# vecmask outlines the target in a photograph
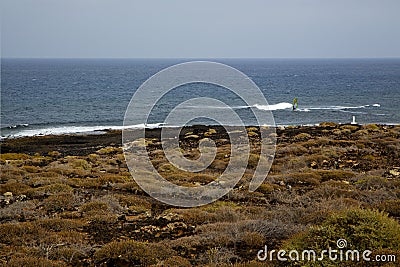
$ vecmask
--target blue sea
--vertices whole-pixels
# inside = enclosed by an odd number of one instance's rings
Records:
[[[350,123],[354,116],[358,123],[400,124],[400,59],[216,59],[208,61],[220,62],[236,68],[251,78],[261,90],[271,106],[245,106],[226,89],[207,84],[194,84],[176,88],[162,98],[153,110],[146,125],[152,127],[161,126],[169,112],[178,104],[194,97],[212,97],[233,106],[247,126],[255,123],[251,114],[253,109],[272,109],[276,125],[312,125],[327,121],[342,123]],[[167,67],[191,60],[175,59],[1,59],[1,137],[10,137],[85,132],[86,133],[106,129],[120,129],[123,124],[124,114],[131,98],[139,86],[154,74]],[[291,103],[294,97],[298,97],[299,107],[296,113],[292,111]],[[192,124],[213,124],[209,121],[200,119],[192,121]],[[191,112],[199,113],[194,106]],[[138,121],[137,126],[144,125],[142,121]],[[217,107],[201,107],[213,109]]]

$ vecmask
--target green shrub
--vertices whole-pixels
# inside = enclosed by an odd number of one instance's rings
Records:
[[[95,242],[100,243],[108,243],[119,234],[116,228],[118,220],[116,215],[107,214],[103,214],[99,215],[93,214],[89,219],[88,224],[85,228],[87,232],[91,235]]]
[[[332,130],[332,132],[333,134],[338,136],[342,134],[342,131],[339,129],[336,129]]]
[[[217,133],[217,131],[215,129],[211,128],[203,134],[205,135],[203,136],[207,137],[212,136],[212,135]]]
[[[67,180],[68,185],[69,185],[74,188],[97,188],[101,186],[101,185],[98,179],[92,178],[71,178]]]
[[[133,210],[137,212],[143,212],[151,209],[151,203],[144,197],[143,196],[129,195],[116,194],[115,196],[119,203],[122,207],[127,207],[130,209],[128,210]]]
[[[49,156],[55,158],[57,158],[61,156],[61,153],[58,151],[51,151],[46,154]]]
[[[173,251],[165,246],[157,244],[151,243],[140,242],[132,240],[127,240],[125,241],[114,241],[109,243],[105,245],[95,252],[94,256],[95,262],[100,263],[107,263],[117,265],[124,265],[122,264],[146,266],[153,264],[156,264],[162,260],[167,258],[173,255]]]
[[[66,219],[53,218],[51,219],[45,219],[39,220],[34,222],[34,224],[46,230],[51,231],[57,232],[64,231],[68,231],[77,230],[83,227],[86,224],[83,222],[78,220]]]
[[[353,125],[343,125],[339,128],[348,130],[352,131],[355,131],[359,129],[359,126]]]
[[[172,256],[164,261],[161,266],[166,267],[175,267],[179,266],[180,267],[188,267],[192,266],[190,262],[186,259],[182,257],[178,256]]]
[[[90,253],[90,249],[88,246],[84,246],[80,244],[79,245],[65,246],[57,246],[51,249],[50,253],[49,258],[53,260],[62,260],[67,262],[70,264],[67,266],[82,266],[82,262],[81,261],[88,257],[89,251]]]
[[[69,186],[64,184],[56,183],[58,184],[53,184],[40,187],[36,188],[32,188],[26,191],[26,195],[29,197],[38,197],[48,195],[60,194],[65,193],[69,193],[73,192],[73,189]]]
[[[367,124],[369,125],[364,125],[366,126],[362,127],[370,131],[379,131],[380,129],[378,125],[374,124]]]
[[[321,255],[321,251],[329,248],[338,249],[336,240],[343,239],[347,240],[347,246],[342,250],[356,250],[360,251],[369,250],[373,251],[385,249],[392,250],[400,250],[400,224],[395,220],[388,217],[385,213],[377,211],[364,209],[352,209],[337,213],[331,216],[320,225],[312,227],[308,230],[297,235],[287,241],[283,246],[286,251],[294,249],[298,251],[309,250],[314,250],[317,256]],[[316,264],[312,262],[301,262],[306,266],[328,266],[333,263],[326,256],[326,261],[320,261]]]
[[[17,195],[22,193],[31,188],[27,185],[19,182],[9,182],[5,184],[0,184],[0,194],[2,194],[6,192],[11,192],[15,195]]]
[[[121,183],[128,182],[132,180],[132,178],[128,176],[117,175],[113,174],[107,174],[102,176],[101,175],[98,179],[98,182],[102,185],[109,183]]]
[[[293,137],[293,140],[296,142],[301,141],[305,141],[310,139],[313,137],[310,134],[306,133],[300,133]]]
[[[335,127],[339,126],[339,124],[332,122],[323,122],[319,124],[320,126],[325,127]]]
[[[395,199],[397,200],[386,200],[379,204],[378,207],[379,209],[384,211],[388,213],[390,216],[399,217],[400,217],[400,199]]]
[[[26,154],[22,153],[2,153],[4,154],[0,154],[0,159],[5,160],[24,160],[30,158],[30,156]]]
[[[14,221],[25,220],[29,220],[42,215],[43,211],[39,209],[37,209],[37,202],[39,201],[33,200],[29,200],[27,201],[18,201],[10,204],[0,209],[0,220]]]
[[[107,155],[119,153],[122,153],[122,148],[112,147],[104,147],[106,148],[102,148],[97,151],[96,150],[97,154],[103,155]]]
[[[248,167],[252,169],[255,169],[259,163],[260,159],[260,155],[258,154],[250,153],[248,160]]]
[[[84,204],[80,207],[80,211],[83,213],[92,214],[104,214],[109,213],[111,209],[109,205],[107,203],[100,201],[92,201]]]
[[[358,189],[365,190],[376,190],[389,187],[389,182],[386,178],[378,176],[366,176],[361,178],[355,182],[355,184]]]
[[[356,174],[352,172],[339,170],[320,170],[315,172],[321,176],[321,180],[323,181],[334,180],[348,180],[356,176]]]
[[[278,186],[274,185],[268,183],[264,183],[262,184],[258,187],[256,191],[264,194],[269,194],[273,192],[277,187]]]
[[[58,194],[50,196],[46,199],[42,203],[45,209],[49,212],[57,212],[70,210],[74,210],[74,208],[80,204],[79,200],[74,194],[70,193],[60,193],[62,194]]]
[[[21,257],[17,256],[13,256],[7,263],[5,266],[12,267],[22,267],[20,266],[29,267],[56,267],[67,266],[67,264],[63,262],[59,261],[54,261],[42,258],[27,256],[23,256]]]
[[[259,135],[257,132],[249,131],[248,134],[249,137],[258,137]]]
[[[28,166],[23,166],[22,169],[29,173],[36,173],[40,171],[40,168],[36,166],[30,166],[26,165]]]
[[[0,224],[0,230],[1,242],[7,244],[11,244],[15,246],[32,243],[41,238],[44,238],[46,235],[46,231],[41,227],[35,224],[28,222],[23,223],[10,223]]]
[[[76,159],[69,163],[70,166],[76,169],[87,170],[89,170],[91,168],[91,164],[84,159]]]
[[[284,155],[302,155],[307,153],[308,151],[305,147],[296,143],[292,144],[290,144],[282,147],[278,147],[277,152],[277,154]]]
[[[275,266],[274,263],[266,261],[263,262],[258,260],[253,260],[249,262],[237,263],[232,263],[218,264],[218,267],[271,267]],[[216,264],[213,264],[209,265],[205,265],[208,267],[214,267],[215,265]]]
[[[321,155],[316,153],[314,154],[308,155],[303,158],[305,159],[298,159],[300,160],[307,165],[315,169],[322,166],[328,162],[329,162],[330,158],[324,155]]]
[[[197,173],[190,175],[186,177],[186,181],[194,183],[197,182],[201,184],[207,184],[213,181],[218,177],[206,174]]]
[[[255,232],[245,231],[247,232],[244,232],[242,237],[241,240],[245,246],[252,248],[258,248],[263,247],[263,246],[265,243],[265,237],[261,234],[257,232],[253,231]]]
[[[291,173],[287,175],[287,182],[290,184],[309,185],[317,185],[320,183],[321,177],[318,173],[314,172],[306,172],[304,173]]]

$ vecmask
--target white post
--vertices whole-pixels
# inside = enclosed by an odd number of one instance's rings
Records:
[[[355,120],[355,116],[352,116],[352,120],[353,119],[351,123],[352,124],[357,124],[357,122]]]

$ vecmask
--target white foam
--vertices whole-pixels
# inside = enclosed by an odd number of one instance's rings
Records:
[[[161,127],[164,123],[156,123],[154,124],[140,124],[125,126],[60,126],[43,128],[35,129],[24,129],[10,135],[9,137],[27,137],[31,136],[52,135],[69,134],[84,133],[88,133],[97,131],[116,130],[146,128],[154,128]]]
[[[369,105],[349,106],[343,106],[339,105],[335,106],[304,106],[306,107],[296,109],[296,111],[310,112],[312,110],[334,110],[343,111],[349,109],[363,109],[371,106],[376,107],[380,107],[380,104],[372,104],[374,105]],[[281,103],[265,106],[267,105],[259,105],[257,104],[253,106],[261,110],[275,110],[292,109],[292,103],[282,102]],[[361,113],[359,114],[367,114],[365,113],[359,112]],[[356,113],[358,112],[353,112]]]
[[[367,107],[364,105],[362,106],[326,106],[312,107],[308,107],[308,109],[313,110],[335,110],[352,109],[359,109]]]
[[[261,105],[255,104],[254,107],[261,110],[267,110],[271,111],[276,110],[291,109],[293,104],[285,102],[280,102],[282,103],[279,103],[271,105]]]

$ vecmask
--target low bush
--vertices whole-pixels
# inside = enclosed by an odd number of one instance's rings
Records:
[[[37,201],[25,201],[21,202],[15,202],[0,209],[0,220],[14,221],[27,220],[39,217],[45,214],[40,214],[44,212],[43,211],[36,209],[37,205]]]
[[[391,216],[396,217],[400,217],[400,199],[394,199],[390,200],[386,200],[381,203],[377,205],[377,208],[386,212]]]
[[[205,135],[203,136],[207,137],[211,136],[217,133],[217,131],[215,129],[211,128],[203,134]]]
[[[339,124],[332,122],[321,122],[319,125],[323,127],[338,127],[339,125]]]
[[[11,192],[15,195],[18,195],[24,193],[31,188],[27,185],[23,183],[17,182],[7,182],[9,183],[1,184],[0,185],[0,194],[2,194],[6,192]]]
[[[111,174],[107,174],[102,176],[101,176],[97,179],[100,184],[102,185],[110,183],[121,183],[128,182],[132,180],[132,178],[128,176],[116,175]]]
[[[49,156],[55,158],[57,158],[61,156],[61,153],[58,151],[51,151],[46,154]]]
[[[30,178],[27,182],[28,185],[34,187],[39,187],[58,183],[59,184],[63,184],[67,182],[67,179],[61,175],[53,172],[41,172],[39,173],[32,174],[31,173]]]
[[[81,204],[81,202],[77,196],[72,193],[62,193],[60,194],[52,195],[50,196],[42,202],[43,207],[50,213],[54,212],[69,211],[73,210]]]
[[[349,125],[348,124],[340,126],[341,129],[346,129],[354,132],[355,131],[359,129],[360,127],[356,125]]]
[[[85,226],[85,222],[79,220],[65,219],[54,218],[52,219],[44,219],[35,221],[34,224],[48,231],[56,232],[67,231],[78,230],[83,228],[81,227]]]
[[[265,238],[261,233],[257,232],[253,232],[247,231],[248,232],[244,232],[242,238],[241,238],[244,245],[250,248],[256,248],[254,249],[261,248],[262,248],[265,243],[266,239]]]
[[[249,137],[251,137],[255,138],[259,136],[259,134],[257,132],[249,131],[248,134]]]
[[[0,171],[1,175],[0,176],[0,180],[1,182],[12,181],[20,181],[25,177],[26,173],[22,168],[18,168],[18,167],[8,164],[6,165],[0,165]]]
[[[143,196],[129,195],[117,194],[113,196],[118,200],[118,201],[122,207],[129,207],[129,209],[133,209],[136,211],[143,211],[151,209],[151,202],[148,200]]]
[[[78,245],[74,245],[72,246],[58,246],[54,248],[52,248],[49,254],[49,259],[54,260],[61,260],[61,261],[69,263],[68,267],[69,266],[82,266],[82,260],[83,260],[88,257],[88,256],[90,252],[90,247],[88,246]]]
[[[374,124],[369,124],[362,127],[366,129],[369,131],[379,131],[380,129],[380,127],[378,125]]]
[[[95,252],[94,257],[95,262],[99,264],[104,263],[108,265],[135,265],[146,266],[159,263],[163,260],[168,258],[174,255],[173,251],[165,246],[153,243],[148,243],[131,240],[125,241],[114,241],[109,243],[105,245]]]
[[[282,147],[278,147],[277,151],[276,152],[277,155],[295,155],[297,156],[302,155],[307,153],[308,151],[304,146],[297,144],[290,144]]]
[[[376,190],[380,189],[387,188],[390,186],[390,183],[386,178],[378,176],[361,176],[355,183],[356,188],[360,189],[361,190]]]
[[[87,161],[84,159],[74,159],[68,164],[72,167],[76,169],[87,170],[89,170],[91,168],[91,164]]]
[[[92,201],[82,205],[79,209],[83,214],[91,215],[102,214],[108,214],[111,210],[110,206],[106,203],[101,201]]]
[[[306,141],[312,138],[312,136],[310,134],[306,133],[300,133],[293,137],[293,140],[296,142],[302,141]]]
[[[22,169],[29,173],[36,173],[40,171],[40,168],[36,166],[30,166],[26,165],[28,166],[22,166]]]
[[[248,160],[248,168],[253,169],[255,169],[259,163],[260,161],[260,156],[259,154],[251,153],[250,154]]]
[[[257,189],[257,193],[258,192],[265,194],[269,194],[271,193],[278,188],[276,185],[271,184],[267,183],[265,183],[261,184]]]
[[[64,262],[60,261],[54,261],[43,258],[27,256],[21,256],[23,257],[17,256],[13,256],[15,257],[11,257],[9,261],[8,260],[5,266],[12,267],[22,267],[20,266],[29,267],[45,267],[43,266],[50,267],[61,267],[66,266],[68,265]]]
[[[207,174],[192,174],[188,176],[187,176],[185,180],[192,183],[197,183],[195,182],[202,184],[207,184],[213,181],[218,177]]]
[[[0,224],[0,230],[1,242],[4,244],[9,244],[15,246],[26,244],[34,244],[38,240],[46,236],[46,230],[39,226],[29,222],[23,223],[12,223]]]
[[[316,173],[321,176],[321,181],[335,180],[339,180],[339,181],[343,180],[347,181],[356,176],[356,175],[354,172],[338,170],[320,170],[316,171]]]
[[[110,155],[118,153],[122,153],[122,148],[114,147],[106,147],[102,148],[96,151],[97,154],[102,155]]]
[[[36,188],[32,188],[27,190],[25,193],[28,197],[39,197],[49,195],[59,194],[68,193],[72,193],[73,189],[69,186],[65,184],[62,184],[58,183],[56,184],[52,184]]]
[[[0,159],[5,160],[24,160],[30,158],[30,156],[26,154],[22,153],[3,153],[1,154],[0,155]]]
[[[116,215],[107,214],[95,215],[94,214],[89,218],[87,226],[86,225],[84,229],[89,232],[93,239],[98,243],[104,244],[110,242],[118,233],[117,228],[116,230],[118,220]]]
[[[220,159],[215,159],[211,164],[211,168],[218,170],[225,170],[228,164],[228,161]]]
[[[178,267],[176,266],[183,267],[190,267],[192,266],[190,262],[186,259],[182,257],[178,256],[173,256],[167,259],[163,262],[162,262],[161,266],[166,267]]]
[[[369,250],[379,250],[383,249],[396,250],[400,250],[400,224],[392,218],[390,218],[384,213],[377,211],[365,209],[351,209],[334,214],[331,216],[319,226],[309,228],[308,230],[297,235],[287,241],[283,246],[286,251],[294,249],[298,251],[309,250],[314,250],[318,256],[322,251],[329,248],[338,249],[337,241],[344,238],[347,242],[347,247],[344,249],[356,249],[360,251]],[[302,262],[303,266],[328,266],[330,263],[326,257],[326,261],[320,261],[318,265],[312,265],[312,261],[308,262]]]
[[[292,173],[285,175],[286,179],[286,182],[292,185],[294,184],[297,185],[302,185],[306,186],[313,185],[319,185],[320,183],[321,177],[318,173],[314,172],[301,172],[297,173]]]
[[[101,185],[98,179],[94,178],[70,178],[67,180],[67,184],[72,187],[75,188],[99,188]]]

